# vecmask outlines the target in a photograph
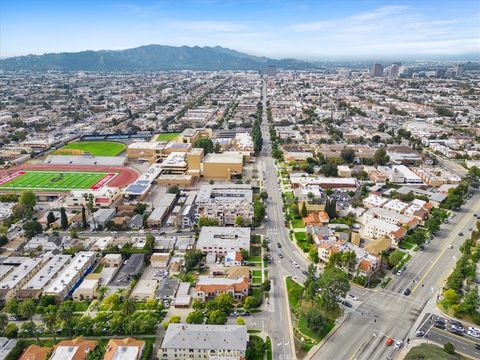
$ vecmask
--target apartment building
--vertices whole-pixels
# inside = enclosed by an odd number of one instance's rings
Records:
[[[205,216],[217,220],[220,226],[235,225],[235,219],[239,216],[243,217],[244,221],[248,223],[253,221],[253,207],[252,203],[253,197],[253,192],[250,185],[239,185],[228,184],[224,185],[206,185],[201,187],[196,198],[197,210],[198,217]]]
[[[41,267],[44,261],[44,258],[22,258],[23,261],[0,282],[0,299],[6,302],[16,297],[17,297],[19,291],[37,272]]]
[[[228,227],[205,226],[201,228],[196,247],[204,253],[214,253],[218,255],[226,255],[228,252],[245,250],[250,251],[250,237],[251,229],[247,227],[234,227],[236,228]]]
[[[406,229],[393,224],[387,222],[377,218],[375,218],[366,223],[364,230],[365,235],[370,238],[375,239],[379,238],[383,236],[389,238],[398,244],[398,243],[406,234]]]
[[[71,255],[63,255],[59,254],[50,259],[18,292],[17,297],[21,299],[38,298],[42,293],[44,288],[48,286],[52,280],[56,277],[71,259]]]
[[[235,279],[227,278],[211,278],[207,276],[200,276],[192,293],[192,297],[202,301],[211,300],[220,294],[225,293],[231,294],[235,300],[241,300],[248,295],[249,287],[249,281],[248,277],[239,277]]]
[[[44,294],[53,296],[58,300],[62,300],[66,298],[79,281],[81,281],[86,273],[90,270],[96,259],[96,253],[91,251],[81,251],[75,255],[75,256],[68,265],[50,285],[45,288]]]
[[[167,329],[166,333],[157,355],[158,359],[172,360],[203,359],[217,359],[240,360],[245,360],[248,337],[246,325],[207,325],[185,324],[175,324],[171,323]]]
[[[399,226],[407,226],[409,230],[417,227],[419,223],[417,217],[405,215],[395,211],[383,208],[374,207],[366,211],[363,215],[363,222],[368,223],[374,219],[379,219],[388,223]]]

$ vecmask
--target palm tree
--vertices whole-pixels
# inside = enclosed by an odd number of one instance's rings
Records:
[[[379,270],[382,271],[383,269],[384,263],[385,261],[388,257],[388,252],[385,250],[384,250],[379,254],[380,256],[380,261]]]
[[[68,302],[64,302],[59,306],[58,313],[58,318],[63,320],[67,329],[69,337],[71,338],[72,336],[72,328],[73,310],[71,306]]]
[[[126,298],[122,304],[122,314],[128,318],[128,322],[130,330],[130,334],[132,338],[133,336],[133,328],[131,318],[132,315],[135,311],[136,310],[134,301],[130,298]]]
[[[37,333],[35,324],[33,320],[33,316],[35,315],[36,311],[36,305],[32,299],[28,299],[21,303],[19,310],[20,314],[23,318],[29,319],[31,323],[32,331],[39,344],[40,340],[39,337]]]
[[[118,295],[119,295],[122,300],[126,299],[127,291],[127,289],[125,288],[121,288],[117,290]]]
[[[0,333],[2,333],[3,334],[8,324],[8,316],[4,313],[0,313]]]
[[[55,326],[57,322],[57,318],[56,309],[55,307],[50,305],[47,309],[42,315],[42,320],[51,333],[53,337],[54,342],[56,343],[56,331]]]
[[[87,195],[85,193],[85,197],[87,208],[92,219],[94,227],[94,230],[97,230],[96,220],[94,216],[93,217],[94,203],[94,197],[91,193]]]
[[[99,299],[99,300],[103,300],[103,299],[110,289],[108,286],[104,285],[97,288],[97,292]]]

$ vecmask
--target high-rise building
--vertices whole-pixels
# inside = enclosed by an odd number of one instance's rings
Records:
[[[464,69],[464,65],[462,64],[458,64],[454,67],[455,77],[462,77],[463,75]]]
[[[376,77],[383,76],[383,66],[380,64],[374,64],[372,68],[372,76]]]
[[[386,68],[384,72],[386,77],[398,77],[399,73],[399,65],[394,63]]]

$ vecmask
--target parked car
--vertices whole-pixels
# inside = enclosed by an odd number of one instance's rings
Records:
[[[358,297],[351,293],[348,293],[347,296],[347,298],[355,301],[358,301],[359,299]]]
[[[304,270],[302,270],[302,274],[305,274],[303,275],[308,276],[309,275],[308,271]]]
[[[341,304],[347,307],[352,308],[352,304],[349,302],[345,300],[343,300],[342,299]]]

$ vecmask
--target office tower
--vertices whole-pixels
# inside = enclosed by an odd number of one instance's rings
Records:
[[[374,64],[372,70],[372,76],[376,77],[383,76],[383,66],[380,64]]]
[[[458,64],[454,67],[455,77],[462,77],[463,75],[464,69],[464,65],[462,64]]]

